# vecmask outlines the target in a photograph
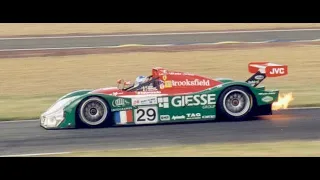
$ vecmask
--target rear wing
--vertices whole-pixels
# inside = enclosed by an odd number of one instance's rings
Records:
[[[266,77],[275,77],[284,76],[288,74],[288,67],[287,65],[273,64],[275,63],[265,62],[252,62],[248,64],[248,68],[249,72],[254,74],[246,81],[248,83],[255,87],[261,83]]]

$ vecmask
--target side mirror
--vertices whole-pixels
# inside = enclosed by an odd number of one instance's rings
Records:
[[[121,84],[125,81],[122,79],[118,79],[117,82],[117,84]]]
[[[119,86],[125,81],[122,79],[118,79],[117,82],[118,86],[117,87],[119,90]]]
[[[121,79],[117,80],[118,87],[117,85],[118,89],[119,89],[121,85],[122,84],[123,84],[122,88],[124,88],[126,86],[131,85],[131,81],[125,81],[122,79]]]
[[[124,85],[131,85],[131,81],[126,81],[125,80]]]

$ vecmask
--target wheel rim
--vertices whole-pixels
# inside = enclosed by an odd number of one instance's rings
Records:
[[[224,108],[227,112],[229,114],[233,116],[241,116],[248,112],[249,108],[250,110],[251,103],[250,98],[248,94],[241,90],[232,90],[226,94],[223,100],[223,104]]]
[[[90,98],[83,103],[80,110],[80,115],[82,120],[86,123],[90,125],[97,125],[102,123],[105,119],[107,117],[108,111],[106,104],[100,99],[98,98]]]

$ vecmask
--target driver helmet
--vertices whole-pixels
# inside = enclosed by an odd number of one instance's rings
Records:
[[[147,80],[147,77],[145,76],[138,76],[135,81],[135,86],[137,86],[143,83]]]

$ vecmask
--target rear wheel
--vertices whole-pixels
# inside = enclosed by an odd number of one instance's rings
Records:
[[[83,124],[89,127],[101,127],[105,125],[109,115],[109,107],[106,102],[102,99],[98,97],[91,97],[87,99],[80,103],[78,110],[78,114],[79,118],[82,123]]]
[[[253,107],[253,98],[251,92],[245,88],[241,86],[233,86],[224,90],[219,97],[218,102],[218,113],[220,117],[225,118],[232,121],[239,121],[247,119],[251,115],[251,111]]]

